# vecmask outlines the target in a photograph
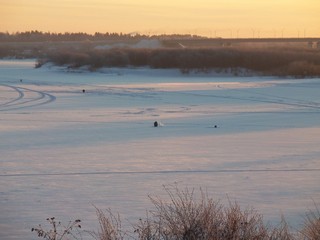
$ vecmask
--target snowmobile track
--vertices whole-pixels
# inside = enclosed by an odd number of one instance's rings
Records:
[[[1,103],[0,104],[0,111],[4,111],[19,110],[33,107],[48,104],[54,102],[56,99],[56,97],[50,94],[44,92],[31,89],[30,88],[20,87],[4,84],[0,84],[0,86],[1,86],[12,89],[17,93],[17,97],[13,99],[8,100],[7,102]]]

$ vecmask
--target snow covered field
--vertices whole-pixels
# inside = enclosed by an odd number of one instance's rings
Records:
[[[34,70],[34,60],[0,60],[0,239],[35,239],[36,235],[29,230],[53,216],[62,221],[81,219],[86,230],[95,230],[98,224],[93,205],[103,209],[110,208],[132,222],[145,215],[145,210],[152,207],[147,195],[164,195],[162,185],[178,183],[180,187],[201,187],[207,190],[210,197],[225,202],[229,199],[238,201],[243,207],[252,206],[263,214],[265,221],[278,222],[282,213],[293,227],[299,227],[304,212],[314,207],[313,201],[320,204],[320,79],[289,79],[203,75],[181,75],[178,70],[120,69],[111,69],[95,73],[83,71],[69,71],[65,68],[45,66]],[[162,126],[154,129],[153,124],[155,120],[160,121]]]

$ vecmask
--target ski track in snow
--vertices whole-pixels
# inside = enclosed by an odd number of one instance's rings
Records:
[[[22,87],[18,87],[1,83],[0,85],[7,88],[13,89],[18,95],[17,97],[4,103],[0,103],[0,111],[5,111],[18,110],[47,104],[54,102],[57,98],[55,96],[41,91],[33,90],[28,88]]]
[[[200,173],[257,173],[262,172],[260,173],[271,172],[320,172],[320,167],[319,169],[313,168],[315,169],[306,169],[300,168],[298,169],[229,169],[207,170],[175,170],[169,171],[171,170],[157,171],[121,171],[99,172],[76,172],[54,173],[32,173],[10,174],[0,174],[0,177],[26,177],[47,176],[66,176],[89,175],[126,175],[157,174],[177,174]]]
[[[305,101],[303,100],[290,97],[279,96],[272,94],[260,93],[253,90],[252,89],[248,90],[243,89],[242,92],[247,92],[247,93],[256,95],[259,97],[251,97],[249,98],[253,101],[257,101],[258,98],[258,102],[272,103],[288,105],[302,107],[311,108],[320,109],[320,104],[319,102],[309,101]],[[267,98],[262,99],[261,100],[261,96],[265,97]],[[234,89],[233,91],[240,91],[235,89]]]
[[[210,94],[190,93],[184,92],[179,94],[184,95],[190,95],[198,97],[205,97],[218,98],[232,100],[250,101],[253,102],[268,103],[284,105],[289,106],[300,107],[318,109],[320,110],[320,103],[314,102],[308,102],[291,98],[277,97],[279,96],[262,94],[258,93],[260,95],[262,95],[259,97],[235,97],[226,95]],[[262,96],[267,96],[272,97],[270,98],[262,98],[260,97]],[[244,91],[242,90],[232,90],[235,91]],[[245,91],[249,93],[251,92],[249,91]],[[285,101],[285,100],[289,100],[290,101]]]

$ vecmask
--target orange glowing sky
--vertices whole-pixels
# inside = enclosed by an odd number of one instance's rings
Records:
[[[34,30],[54,32],[85,32],[89,33],[100,32],[121,32],[125,33],[136,32],[150,34],[173,33],[186,33],[210,36],[237,37],[320,37],[320,0],[314,0],[160,0],[156,1],[148,0],[0,0],[0,32],[13,32]]]

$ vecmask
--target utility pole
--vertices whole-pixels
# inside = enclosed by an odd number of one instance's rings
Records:
[[[253,35],[252,36],[254,40],[255,36],[255,29],[252,28],[251,31],[252,29],[252,33]]]

